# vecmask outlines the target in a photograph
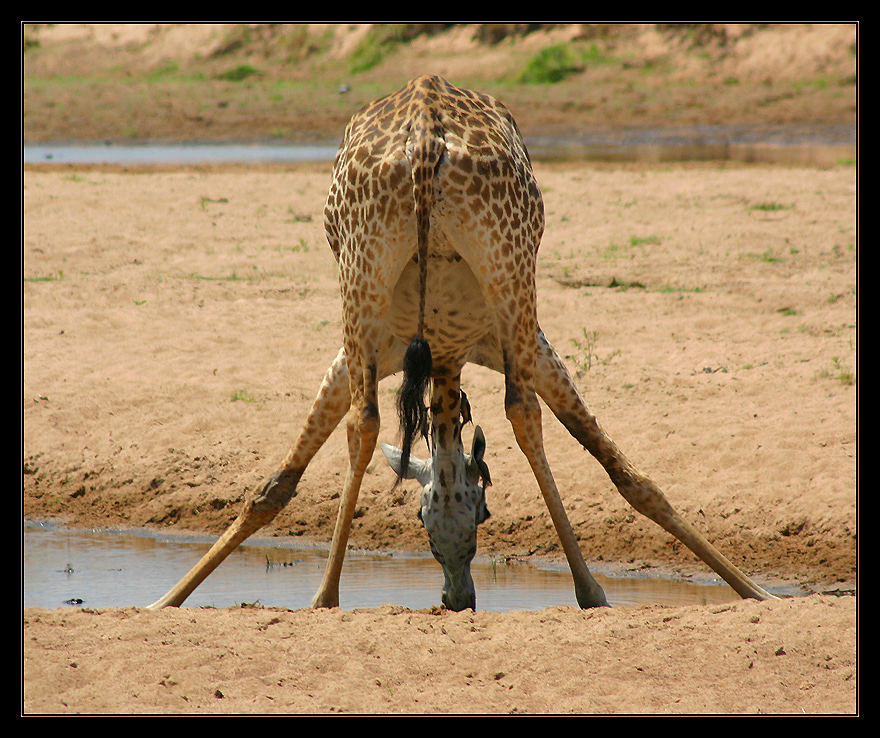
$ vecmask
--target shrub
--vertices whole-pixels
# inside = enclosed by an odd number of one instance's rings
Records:
[[[584,67],[582,60],[567,43],[560,43],[545,48],[538,53],[528,64],[520,76],[519,81],[528,84],[550,84],[558,82],[570,75],[583,71]]]

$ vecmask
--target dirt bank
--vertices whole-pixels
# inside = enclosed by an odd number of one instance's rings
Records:
[[[427,71],[499,97],[510,107],[527,139],[539,135],[578,135],[586,131],[616,134],[622,129],[722,126],[755,127],[781,136],[796,129],[804,136],[852,135],[857,103],[856,24],[572,24],[498,28],[499,24],[376,28],[368,24],[46,24],[25,27],[25,137],[29,142],[80,140],[101,141],[338,140],[352,111]],[[561,68],[562,80],[554,84],[524,84],[522,74],[530,68],[549,73]]]

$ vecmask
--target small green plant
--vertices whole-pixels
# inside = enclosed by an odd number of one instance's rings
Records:
[[[571,340],[578,352],[577,354],[570,357],[574,362],[578,370],[578,376],[585,372],[589,372],[592,367],[594,359],[598,360],[598,356],[595,352],[595,348],[598,335],[596,330],[588,332],[586,328],[582,328],[582,339],[575,338]]]
[[[212,198],[204,196],[200,197],[200,208],[205,209],[207,203],[211,203],[226,204],[230,201],[225,197],[216,198]]]
[[[601,360],[596,350],[596,346],[598,338],[598,331],[589,331],[585,328],[582,328],[582,339],[576,338],[571,340],[577,350],[577,354],[566,356],[573,361],[577,369],[576,375],[579,377],[590,371],[594,363],[608,364],[612,359],[620,354],[621,350],[615,350],[605,358]]]
[[[250,403],[255,401],[253,394],[246,390],[241,389],[234,392],[231,397],[231,402],[241,401]]]
[[[821,377],[834,379],[845,385],[853,385],[855,382],[855,374],[842,364],[840,357],[831,357],[833,370],[824,370],[818,375]]]

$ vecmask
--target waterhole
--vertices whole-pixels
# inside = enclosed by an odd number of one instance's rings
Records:
[[[195,564],[216,538],[205,536],[166,535],[148,531],[73,530],[47,524],[28,523],[23,529],[24,607],[58,608],[68,606],[97,608],[146,606],[164,594]],[[232,607],[247,603],[295,609],[309,607],[323,573],[327,548],[303,546],[296,538],[252,538],[232,553],[188,598],[183,607]],[[340,604],[344,609],[371,608],[391,603],[417,610],[439,605],[443,571],[430,555],[348,551],[340,584]],[[570,572],[563,566],[538,566],[528,563],[478,557],[471,566],[477,593],[477,609],[495,611],[536,610],[551,606],[576,606]],[[736,601],[738,597],[725,583],[698,582],[647,575],[609,576],[594,572],[612,606],[712,604]]]

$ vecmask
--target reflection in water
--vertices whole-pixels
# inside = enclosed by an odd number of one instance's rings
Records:
[[[209,537],[165,536],[146,531],[126,532],[69,530],[50,526],[26,525],[24,529],[24,607],[58,608],[68,604],[95,608],[145,606],[157,599],[184,575],[215,540]],[[185,602],[185,607],[227,607],[250,603],[294,609],[308,608],[323,574],[326,550],[306,547],[291,539],[251,539],[227,558]],[[348,553],[341,580],[341,606],[347,609],[377,607],[388,603],[421,610],[440,604],[441,569],[429,554],[396,554],[352,552]],[[476,559],[472,567],[480,611],[538,610],[549,606],[576,606],[570,573],[563,567],[541,568],[526,564],[510,564]],[[651,603],[675,605],[732,602],[739,598],[727,585],[700,584],[652,577],[607,577],[597,574],[612,607]]]

